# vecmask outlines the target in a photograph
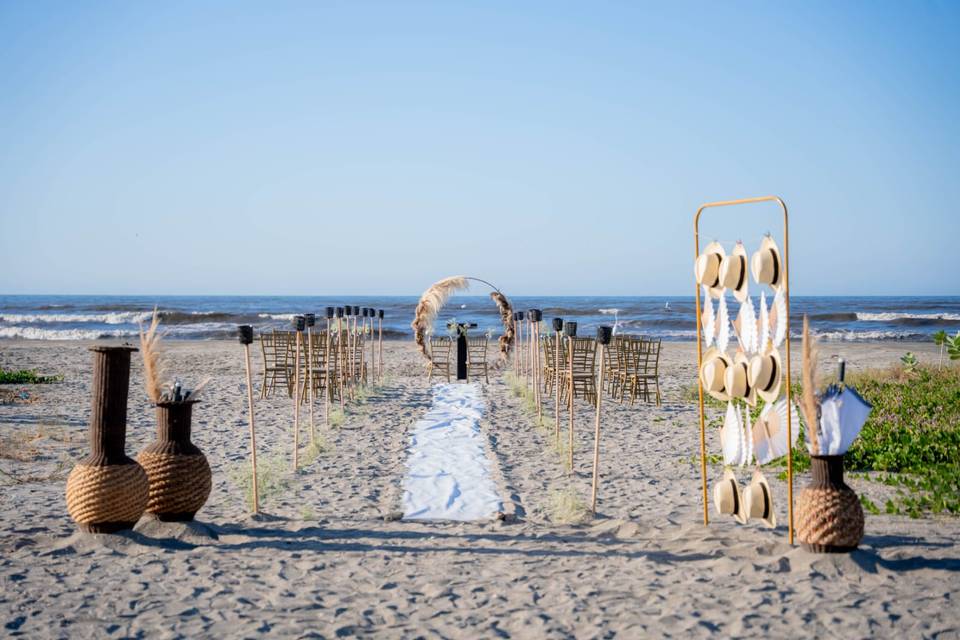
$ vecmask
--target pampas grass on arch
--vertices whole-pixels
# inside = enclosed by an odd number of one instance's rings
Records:
[[[439,312],[454,293],[468,289],[471,280],[483,283],[494,289],[490,296],[497,305],[503,324],[504,332],[499,341],[501,363],[507,360],[514,338],[514,330],[511,306],[508,299],[492,284],[482,279],[469,276],[451,276],[436,282],[423,293],[416,307],[414,319],[411,324],[416,343],[424,357],[429,360],[427,345],[427,338]]]

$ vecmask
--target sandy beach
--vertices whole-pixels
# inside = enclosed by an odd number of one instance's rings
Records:
[[[850,555],[814,555],[787,543],[786,484],[769,471],[780,525],[774,530],[713,515],[710,527],[702,526],[697,407],[686,396],[695,379],[695,344],[664,343],[661,363],[664,406],[604,403],[601,490],[597,518],[582,524],[557,523],[552,501],[571,492],[589,501],[592,446],[592,408],[578,405],[574,474],[568,474],[552,444],[553,405],[547,402],[548,430],[538,429],[499,372],[483,388],[486,411],[481,422],[506,518],[458,524],[397,521],[409,429],[431,404],[431,389],[412,340],[386,344],[387,380],[363,402],[349,406],[342,426],[320,430],[324,451],[291,474],[292,402],[282,393],[256,403],[261,470],[280,484],[265,497],[260,518],[249,517],[239,480],[246,473],[248,446],[242,350],[234,341],[169,341],[166,353],[185,384],[214,376],[194,414],[193,440],[207,455],[214,472],[212,495],[191,526],[142,520],[134,532],[114,536],[78,534],[64,507],[65,475],[87,449],[92,363],[87,342],[7,341],[0,344],[0,366],[64,375],[62,383],[26,387],[31,401],[0,406],[0,497],[0,624],[5,635],[33,638],[88,637],[336,637],[351,636],[472,638],[715,637],[960,637],[960,520],[943,517],[917,519],[867,514],[863,546]],[[928,361],[936,357],[933,344],[888,343],[823,343],[820,355],[826,370],[839,354],[852,370],[894,364],[907,350]],[[155,419],[142,385],[142,364],[135,355],[128,418],[127,454],[135,454],[154,438]],[[894,489],[860,478],[850,478],[851,486],[880,505]],[[719,452],[717,433],[708,434],[709,450]],[[720,465],[710,465],[711,482],[721,475]],[[809,479],[796,476],[797,493]]]

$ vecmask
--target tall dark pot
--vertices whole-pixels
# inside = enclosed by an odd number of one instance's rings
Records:
[[[131,352],[137,350],[131,347],[94,347],[93,405],[89,431],[91,453],[77,464],[69,475],[66,486],[66,500],[68,512],[81,530],[93,533],[112,533],[133,527],[143,514],[148,498],[148,483],[146,474],[139,464],[125,455],[126,417],[129,383]]]
[[[833,456],[811,456],[812,481],[800,494],[797,506],[797,536],[806,550],[818,553],[840,553],[854,551],[863,537],[864,527],[864,513],[857,495],[843,480],[843,455]]]
[[[173,522],[191,521],[208,499],[212,485],[212,473],[206,457],[191,441],[192,408],[196,401],[158,403],[156,408],[158,428],[156,441],[144,449],[138,456],[138,460],[145,470],[150,483],[149,498],[146,512],[162,521]]]

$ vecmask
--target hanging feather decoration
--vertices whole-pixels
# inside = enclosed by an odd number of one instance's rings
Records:
[[[724,423],[721,429],[721,443],[723,455],[723,460],[725,465],[739,465],[742,458],[744,446],[743,437],[742,416],[740,410],[732,402],[728,402]]]
[[[783,292],[783,287],[776,292],[773,303],[776,311],[776,328],[774,333],[773,344],[777,349],[783,342],[786,336],[788,315],[787,317],[786,301]]]
[[[465,276],[454,276],[446,278],[435,283],[423,293],[416,307],[414,320],[411,324],[415,337],[415,341],[424,357],[429,361],[429,354],[427,348],[427,337],[440,310],[451,296],[458,291],[467,289],[469,284]]]
[[[712,346],[716,337],[716,318],[714,313],[713,304],[707,287],[703,286],[704,307],[701,320],[702,328],[706,341],[706,345],[708,348]]]
[[[758,352],[762,353],[766,351],[770,338],[770,321],[768,309],[766,301],[765,293],[762,290],[760,300],[759,324],[760,322],[758,345]]]
[[[716,341],[717,349],[725,353],[729,344],[730,332],[730,322],[726,302],[725,293],[722,293],[720,299],[718,306],[718,333]]]
[[[512,308],[510,303],[506,297],[499,291],[493,291],[489,294],[497,305],[501,318],[503,326],[503,333],[498,340],[500,355],[500,363],[506,362],[509,356],[510,351],[514,341],[515,333],[514,325],[512,317]]]

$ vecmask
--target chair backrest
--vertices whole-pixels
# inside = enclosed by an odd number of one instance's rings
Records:
[[[469,357],[474,358],[485,358],[487,353],[488,339],[484,336],[477,336],[475,337],[468,337],[467,341]]]
[[[452,341],[449,337],[431,338],[430,339],[430,355],[431,361],[437,364],[445,364],[449,362],[450,354],[452,346]]]
[[[264,358],[265,366],[272,368],[276,367],[283,368],[291,361],[293,354],[293,349],[286,332],[274,330],[270,333],[260,333],[261,348]]]
[[[619,336],[613,336],[609,344],[604,346],[603,353],[604,361],[604,365],[609,373],[612,373],[618,369],[618,360]]]
[[[644,339],[641,346],[641,350],[644,357],[641,362],[639,372],[645,374],[653,374],[657,373],[658,367],[659,357],[661,346],[661,339]]]
[[[312,334],[311,339],[312,356],[313,360],[312,366],[316,369],[321,369],[325,367],[326,360],[327,338],[326,330],[322,330]]]
[[[553,369],[556,352],[556,336],[548,335],[543,338],[542,343],[543,347],[544,363],[544,367],[548,369]]]
[[[573,376],[594,375],[596,360],[596,342],[593,338],[580,337],[572,339],[573,343]]]

